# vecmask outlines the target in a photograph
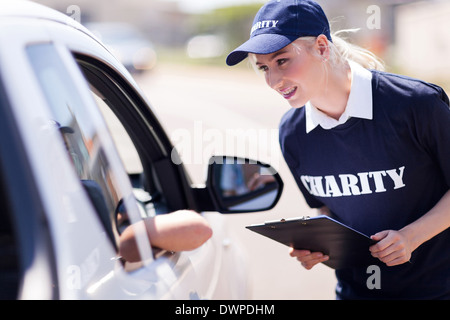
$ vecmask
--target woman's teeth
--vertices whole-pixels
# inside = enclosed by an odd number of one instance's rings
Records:
[[[280,92],[283,96],[284,98],[289,99],[295,92],[297,88],[295,87],[290,88],[285,90],[281,90]]]

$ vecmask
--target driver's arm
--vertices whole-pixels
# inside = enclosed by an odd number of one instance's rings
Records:
[[[137,223],[144,223],[147,234],[152,246],[162,249],[175,252],[192,250],[197,248],[207,241],[212,235],[212,230],[208,222],[199,214],[190,210],[181,210],[168,214],[164,214],[144,219]],[[140,255],[135,241],[136,231],[141,228],[134,228],[132,224],[124,230],[120,237],[119,254],[124,260],[131,262],[140,261]]]

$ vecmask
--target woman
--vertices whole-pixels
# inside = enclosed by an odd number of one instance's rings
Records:
[[[338,220],[366,234],[378,242],[368,250],[379,260],[381,286],[377,289],[367,285],[368,267],[335,270],[338,281],[336,291],[338,299],[450,299],[450,143],[450,114],[448,97],[440,87],[418,80],[383,72],[381,62],[368,51],[348,44],[330,33],[329,23],[321,7],[313,1],[293,0],[273,0],[265,4],[256,15],[249,40],[227,56],[227,65],[234,65],[249,56],[252,63],[264,73],[267,84],[279,93],[293,108],[286,113],[280,123],[280,142],[283,155],[309,206],[328,213]],[[307,270],[329,258],[324,253],[290,249],[291,256],[296,257]]]

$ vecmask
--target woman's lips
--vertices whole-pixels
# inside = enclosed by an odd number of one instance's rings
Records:
[[[297,87],[292,87],[290,88],[289,88],[282,90],[279,91],[281,94],[285,99],[289,99],[293,96],[294,96],[297,90]]]

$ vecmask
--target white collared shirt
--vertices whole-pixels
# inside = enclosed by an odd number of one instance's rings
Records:
[[[365,119],[372,120],[373,116],[372,91],[372,73],[355,62],[349,61],[352,77],[352,81],[350,93],[345,110],[339,119],[337,120],[327,115],[315,107],[308,101],[305,106],[306,124],[306,132],[308,133],[319,125],[326,130],[331,129],[346,122],[349,118],[354,117]]]

